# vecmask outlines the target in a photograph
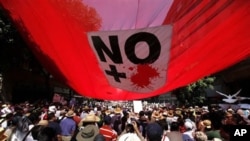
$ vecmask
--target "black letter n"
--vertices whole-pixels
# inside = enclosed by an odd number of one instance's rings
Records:
[[[101,39],[99,36],[93,36],[91,37],[93,42],[94,47],[96,50],[101,61],[106,62],[107,62],[105,57],[104,55],[104,51],[106,55],[109,56],[109,57],[113,62],[117,64],[121,64],[122,63],[122,59],[119,46],[118,41],[118,40],[117,36],[109,36],[110,46],[111,44],[111,50],[109,49]]]

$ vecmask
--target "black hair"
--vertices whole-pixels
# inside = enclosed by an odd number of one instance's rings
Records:
[[[132,124],[127,124],[126,127],[127,128],[125,128],[127,133],[134,133],[135,129],[134,131],[134,128]]]
[[[101,134],[97,134],[94,139],[94,141],[105,141],[105,137]]]
[[[56,141],[57,139],[57,135],[54,129],[50,127],[45,127],[43,128],[42,128],[38,134],[37,139],[38,137],[38,141]]]
[[[172,122],[170,126],[170,130],[173,131],[179,131],[179,123],[177,122]]]

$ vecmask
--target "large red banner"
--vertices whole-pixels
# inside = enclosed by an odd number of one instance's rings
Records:
[[[250,51],[249,45],[250,41],[250,34],[249,30],[250,20],[250,1],[246,0],[221,0],[217,1],[211,0],[121,0],[31,0],[0,0],[0,4],[8,13],[15,22],[22,35],[26,38],[30,46],[34,53],[46,69],[54,76],[73,89],[81,95],[94,98],[110,100],[129,100],[145,98],[166,93],[174,89],[191,83],[203,77],[210,75],[235,64],[240,61],[249,57]]]

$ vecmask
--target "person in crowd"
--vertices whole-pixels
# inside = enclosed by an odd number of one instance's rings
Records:
[[[217,126],[213,124],[211,120],[207,119],[206,119],[202,121],[201,122],[201,126],[203,126],[204,130],[203,130],[204,132],[207,136],[208,140],[212,140],[214,138],[222,138],[220,134],[220,131],[214,127],[216,127]]]
[[[48,118],[47,116],[48,122],[48,127],[50,127],[54,130],[57,135],[57,140],[60,141],[62,140],[61,133],[62,135],[62,130],[60,125],[57,121],[57,116],[56,118],[55,113],[51,112],[53,113],[48,113]]]
[[[11,104],[7,103],[2,105],[3,109],[2,107],[1,111],[2,116],[4,114],[8,114],[13,112],[11,108]]]
[[[41,130],[47,126],[41,125],[37,125],[35,126],[34,126],[31,132],[32,138],[33,136],[34,141],[37,141],[38,139],[38,135]]]
[[[64,119],[60,121],[60,126],[62,130],[61,134],[62,140],[63,141],[70,141],[75,132],[76,128],[76,123],[73,119],[73,117],[75,114],[73,110],[69,110],[66,114]]]
[[[111,123],[111,127],[116,131],[118,135],[120,135],[122,131],[121,128],[121,123],[122,111],[120,107],[116,107],[113,112],[114,114],[112,117]]]
[[[83,128],[88,125],[90,125],[88,124],[94,125],[98,127],[97,122],[101,121],[100,120],[100,117],[98,116],[93,112],[88,112],[90,113],[86,115],[85,118],[81,119],[80,123],[78,125],[79,128]]]
[[[75,121],[77,125],[80,123],[81,119],[80,114],[77,109],[74,109],[75,116],[74,114],[73,119]]]
[[[183,133],[186,131],[185,124],[184,126],[185,120],[182,118],[184,117],[179,117],[177,120],[177,121],[179,125],[179,130],[182,134]]]
[[[189,121],[185,121],[184,125],[186,130],[183,134],[182,138],[183,136],[183,141],[195,141],[193,135],[194,130],[193,129],[193,123]]]
[[[126,124],[125,130],[118,136],[118,141],[145,141],[145,140],[142,135],[138,128],[138,126],[136,122],[134,121],[132,121],[131,124]]]
[[[178,122],[172,122],[170,125],[170,132],[167,132],[163,135],[162,140],[163,141],[183,141],[182,134],[179,130],[179,126]]]
[[[78,132],[76,137],[76,141],[94,141],[94,139],[95,139],[98,134],[99,136],[99,130],[98,126],[91,124],[86,125],[84,128],[83,128],[78,131],[80,132]]]
[[[163,130],[162,126],[160,125],[156,122],[152,122],[148,123],[148,124],[146,128],[146,137],[147,141],[160,141],[162,140]]]
[[[7,140],[10,140],[10,138],[12,134],[14,131],[15,129],[16,131],[17,123],[18,120],[17,119],[18,116],[22,116],[22,113],[21,115],[18,111],[17,113],[12,115],[11,119],[9,120],[9,124],[8,125],[5,129],[5,130],[4,134],[7,136]]]
[[[99,134],[95,136],[94,141],[105,141],[105,137],[101,134]]]
[[[57,141],[58,137],[57,139],[57,134],[53,128],[46,126],[45,127],[40,129],[39,133],[37,135],[37,141]]]
[[[85,105],[82,109],[82,111],[80,115],[81,120],[82,119],[86,117],[85,116],[89,113],[91,109],[87,106]]]
[[[139,124],[139,128],[144,138],[146,137],[146,127],[148,123],[148,120],[146,116],[145,117],[146,113],[144,111],[140,111],[139,114],[139,119],[138,120]]]
[[[78,127],[76,129],[71,141],[76,141],[77,139],[77,134],[79,138],[80,135],[78,135],[79,133],[80,132],[86,127],[89,125],[92,125],[97,127],[98,128],[98,132],[99,134],[99,129],[97,123],[98,121],[99,123],[100,119],[98,116],[96,116],[94,112],[91,112],[84,117],[86,118],[81,119],[81,120],[78,125]],[[84,132],[86,131],[82,132],[82,133],[86,133]]]
[[[124,131],[125,127],[126,127],[127,121],[129,118],[129,114],[125,109],[123,112],[123,116],[121,118],[121,131]]]
[[[195,141],[209,141],[207,139],[207,135],[202,131],[195,131],[194,133],[194,137]]]
[[[31,135],[29,134],[31,129],[29,125],[31,124],[31,121],[25,116],[16,116],[14,120],[16,121],[15,126],[11,132],[10,137],[9,135],[9,140],[12,141],[24,141],[22,140],[29,141],[33,141],[33,139]]]
[[[111,117],[108,115],[107,114],[104,118],[104,124],[100,129],[100,134],[101,134],[105,137],[105,141],[116,141],[117,139],[117,135],[116,131],[114,131],[111,127]]]

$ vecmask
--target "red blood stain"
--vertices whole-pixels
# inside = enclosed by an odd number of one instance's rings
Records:
[[[131,71],[135,68],[132,67],[127,68]]]
[[[145,88],[145,87],[149,87],[149,86],[151,82],[150,80],[154,78],[159,77],[159,74],[156,69],[148,65],[138,65],[137,68],[137,73],[131,76],[131,80],[134,84],[135,85],[138,87]]]

